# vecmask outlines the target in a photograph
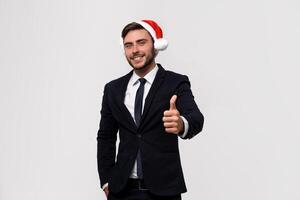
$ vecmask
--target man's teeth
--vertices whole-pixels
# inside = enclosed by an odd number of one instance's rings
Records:
[[[134,60],[141,60],[143,56],[137,56],[132,59]]]

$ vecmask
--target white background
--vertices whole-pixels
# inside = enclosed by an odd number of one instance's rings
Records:
[[[189,193],[183,195],[183,199],[228,200],[300,200],[299,123],[299,96],[300,14],[300,4],[298,0],[253,0],[165,1],[161,0],[143,1],[58,0],[0,0],[0,186],[0,200],[61,200],[106,199],[99,186],[96,161],[96,139],[104,84],[128,72],[131,68],[126,62],[119,44],[120,32],[124,25],[132,21],[149,18],[159,21],[170,44],[169,48],[158,56],[157,60],[166,68],[189,76],[195,98],[205,117],[205,124],[203,132],[190,141],[180,141],[181,156]]]

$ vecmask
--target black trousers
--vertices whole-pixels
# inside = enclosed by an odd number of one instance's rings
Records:
[[[110,192],[108,196],[108,200],[181,200],[181,194],[176,195],[172,196],[158,196],[150,193],[148,189],[144,187],[143,182],[139,180],[129,179],[128,183],[126,187],[122,193],[115,194],[111,192]]]

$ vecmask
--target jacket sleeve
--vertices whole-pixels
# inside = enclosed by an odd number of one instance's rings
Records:
[[[200,132],[202,131],[204,120],[204,118],[197,105],[195,101],[194,102],[194,97],[192,93],[191,88],[190,82],[187,76],[183,76],[182,80],[179,84],[176,90],[177,96],[178,96],[176,104],[181,116],[185,117],[185,118],[188,122],[189,127],[186,136],[182,139],[190,139]]]
[[[99,174],[101,187],[109,181],[110,173],[112,169],[115,164],[116,148],[116,144],[118,128],[118,124],[113,115],[111,109],[109,102],[110,95],[109,92],[109,85],[107,84],[104,89],[104,91],[102,103],[101,116],[97,138],[97,152],[98,172]]]

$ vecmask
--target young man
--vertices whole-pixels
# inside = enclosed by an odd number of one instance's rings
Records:
[[[151,20],[145,20],[138,22],[134,22],[125,26],[122,32],[122,43],[128,63],[132,66],[133,70],[126,75],[105,85],[102,105],[100,125],[98,133],[98,170],[100,178],[101,186],[109,200],[151,199],[156,200],[181,200],[181,193],[186,192],[186,188],[181,165],[178,144],[178,137],[185,139],[190,139],[202,130],[204,119],[195,102],[190,87],[190,83],[187,76],[182,75],[166,70],[159,64],[155,63],[155,58],[159,51],[167,48],[168,43],[163,37],[162,31],[158,24]],[[119,133],[120,141],[116,160],[116,145],[117,133]]]

